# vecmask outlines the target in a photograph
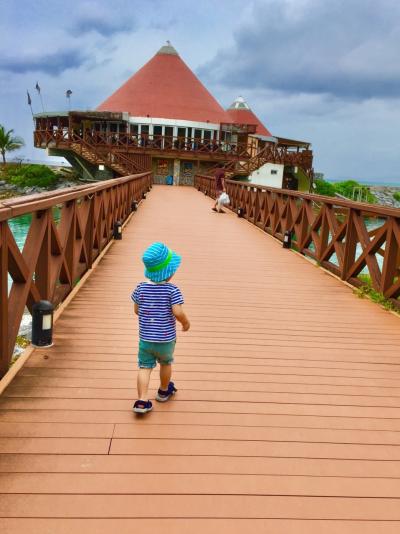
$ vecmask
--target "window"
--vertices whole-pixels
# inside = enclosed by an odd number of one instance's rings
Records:
[[[278,171],[273,169],[271,171],[272,176],[273,175],[277,175],[278,173]]]

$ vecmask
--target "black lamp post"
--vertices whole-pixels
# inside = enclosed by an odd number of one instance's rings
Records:
[[[122,222],[118,220],[114,222],[113,232],[113,236],[115,240],[121,240],[122,238]]]
[[[51,302],[45,300],[41,300],[32,305],[32,345],[38,347],[47,347],[52,345],[53,319],[53,314],[54,308]]]
[[[291,248],[292,234],[292,232],[290,231],[286,231],[284,234],[283,247],[288,249]]]

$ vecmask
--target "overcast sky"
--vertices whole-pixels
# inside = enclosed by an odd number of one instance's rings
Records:
[[[41,103],[34,88],[37,80],[41,86],[45,110],[66,110],[65,90],[72,89],[71,101],[73,109],[89,109],[97,106],[150,58],[169,39],[185,61],[225,108],[239,95],[244,96],[253,110],[275,135],[311,141],[315,154],[315,169],[330,178],[351,178],[379,181],[400,181],[400,0],[249,0],[202,0],[198,2],[182,0],[93,0],[89,1],[63,0],[0,0],[0,123],[24,138],[27,143],[20,155],[44,161],[45,153],[32,147],[32,121],[26,95],[29,89],[35,113],[41,111]]]

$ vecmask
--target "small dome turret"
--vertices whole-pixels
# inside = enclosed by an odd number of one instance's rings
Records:
[[[242,96],[238,96],[231,105],[228,109],[246,110],[250,110],[250,107]]]

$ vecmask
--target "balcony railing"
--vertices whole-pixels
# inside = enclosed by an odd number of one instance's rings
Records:
[[[181,137],[162,135],[156,135],[125,133],[106,133],[88,130],[84,131],[66,128],[42,129],[34,130],[34,146],[40,148],[54,147],[64,148],[70,146],[71,143],[80,141],[88,143],[102,149],[112,151],[122,150],[136,152],[163,152],[192,153],[210,155],[221,158],[249,159],[254,155],[256,148],[256,140],[252,139],[247,142],[237,143],[193,137]]]

